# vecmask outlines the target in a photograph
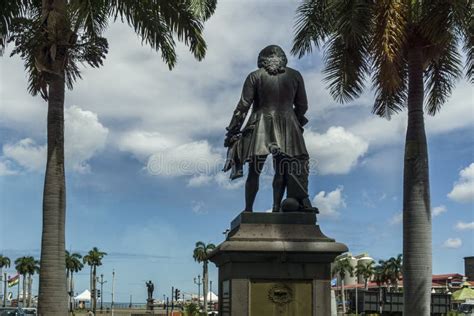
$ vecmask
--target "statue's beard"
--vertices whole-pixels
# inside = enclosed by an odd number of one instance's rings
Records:
[[[275,75],[279,73],[283,73],[285,70],[285,62],[283,58],[279,56],[274,55],[268,57],[263,60],[262,65],[267,72],[271,75]]]

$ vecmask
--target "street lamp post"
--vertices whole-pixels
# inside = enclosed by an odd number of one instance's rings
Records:
[[[212,286],[212,280],[210,280],[210,301],[211,309],[214,310],[213,305],[212,298],[213,300],[212,295],[213,297]]]
[[[202,284],[201,280],[201,276],[199,274],[197,280],[199,281],[196,282],[196,278],[194,278],[194,282],[198,287],[198,305],[200,309],[200,287]]]
[[[115,272],[113,269],[112,276],[112,286],[111,303],[111,315],[114,316],[114,298],[115,282]]]

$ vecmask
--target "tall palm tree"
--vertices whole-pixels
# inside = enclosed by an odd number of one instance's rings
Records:
[[[78,253],[71,253],[66,250],[65,253],[66,275],[69,297],[69,309],[71,313],[73,309],[74,282],[73,284],[73,274],[81,271],[84,266],[80,259],[83,257]]]
[[[97,267],[102,265],[102,261],[103,257],[108,253],[100,251],[97,247],[93,247],[93,249],[88,252],[88,254],[83,257],[83,262],[91,267],[91,292],[93,293],[92,298],[92,308],[95,315],[96,310],[97,298]]]
[[[141,1],[119,0],[97,0],[93,1],[73,0],[23,0],[21,1],[0,1],[0,54],[6,43],[10,41],[15,45],[12,54],[19,54],[23,58],[29,77],[29,92],[34,95],[40,94],[48,103],[47,134],[47,160],[43,196],[43,222],[41,252],[41,261],[43,268],[40,273],[38,315],[62,316],[67,313],[67,296],[64,255],[65,247],[65,213],[66,203],[64,157],[64,113],[65,85],[71,90],[76,79],[81,78],[78,63],[86,63],[93,67],[100,67],[108,51],[108,44],[103,34],[109,23],[118,19],[129,24],[145,43],[161,53],[162,60],[172,69],[176,63],[176,40],[182,41],[189,47],[192,54],[200,61],[205,56],[206,44],[202,35],[204,22],[214,13],[217,0],[188,0],[166,1],[145,0]]]
[[[14,263],[15,263],[15,267],[17,271],[22,277],[23,298],[22,299],[23,306],[29,307],[31,304],[31,297],[32,277],[34,274],[40,271],[39,265],[39,261],[34,258],[35,257],[29,256],[25,256],[16,259]]]
[[[4,278],[3,272],[3,268],[11,267],[10,266],[11,262],[10,258],[7,257],[0,254],[0,280],[1,286],[0,284],[0,289],[2,289],[1,293],[3,293],[3,295],[2,306],[5,307],[6,305],[6,294],[7,290],[6,286],[4,289],[4,282],[3,278]]]
[[[204,311],[206,315],[208,309],[207,305],[208,283],[208,256],[211,251],[217,247],[213,243],[206,244],[201,241],[195,243],[195,248],[193,252],[193,256],[194,260],[198,262],[203,264],[203,295]]]
[[[345,298],[344,283],[344,279],[347,274],[351,276],[352,278],[354,275],[354,268],[351,264],[348,258],[344,258],[342,259],[336,260],[336,261],[333,266],[332,271],[332,275],[333,277],[337,277],[339,278],[341,283],[341,294],[343,313],[346,313]]]
[[[474,64],[474,22],[472,18],[472,0],[429,0],[304,0],[297,10],[294,42],[292,53],[301,56],[312,51],[313,45],[318,48],[325,44],[325,77],[331,94],[338,102],[346,102],[358,97],[364,89],[367,77],[372,77],[372,84],[376,95],[373,112],[379,116],[388,117],[404,108],[408,108],[408,122],[405,147],[404,168],[403,222],[404,288],[404,316],[427,316],[430,312],[432,258],[431,249],[432,245],[427,144],[424,125],[423,104],[430,115],[436,114],[448,98],[457,80],[462,74],[462,62],[458,48],[462,45],[467,56],[466,63],[467,77],[473,82]]]
[[[356,266],[354,271],[355,275],[359,278],[362,278],[364,281],[364,286],[365,290],[368,290],[368,283],[370,279],[374,274],[375,272],[375,268],[374,270],[375,262],[373,261],[369,261],[371,262],[365,263],[359,262]]]
[[[387,276],[390,282],[390,284],[394,286],[396,291],[398,290],[398,283],[401,277],[402,273],[403,261],[402,257],[403,258],[402,254],[399,254],[396,258],[392,257],[385,262],[387,272]]]

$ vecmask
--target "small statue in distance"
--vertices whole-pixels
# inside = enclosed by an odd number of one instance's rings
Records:
[[[153,296],[154,286],[153,282],[150,279],[146,284],[147,289],[148,297],[147,301],[153,300]]]
[[[317,208],[312,207],[308,193],[309,157],[303,136],[303,127],[308,121],[305,116],[308,106],[306,93],[302,76],[298,71],[287,66],[287,59],[283,50],[278,45],[271,45],[264,48],[258,56],[258,70],[254,71],[247,76],[243,88],[242,94],[227,130],[224,146],[228,148],[227,159],[223,171],[231,170],[230,178],[235,179],[243,176],[243,164],[248,163],[248,175],[245,186],[245,212],[252,212],[255,198],[259,188],[259,178],[268,155],[272,154],[274,171],[273,188],[273,212],[317,212]],[[241,129],[251,106],[252,110],[245,127]],[[287,199],[282,202],[285,191],[287,192]]]

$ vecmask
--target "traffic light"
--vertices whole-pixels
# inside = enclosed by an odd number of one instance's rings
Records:
[[[100,298],[101,296],[101,291],[99,290],[97,290],[97,294],[98,292],[97,297]]]
[[[93,288],[91,291],[91,297],[95,297],[95,291]]]
[[[176,301],[180,299],[180,290],[179,289],[175,289],[175,299]]]

